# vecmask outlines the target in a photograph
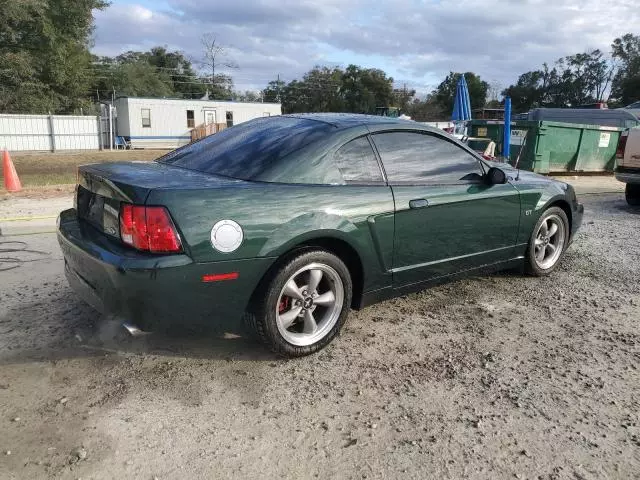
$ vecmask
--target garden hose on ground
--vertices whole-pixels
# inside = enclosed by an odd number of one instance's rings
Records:
[[[0,272],[11,270],[20,267],[22,264],[37,261],[41,259],[24,260],[16,257],[5,257],[4,254],[21,253],[27,253],[39,255],[49,255],[49,253],[37,250],[28,249],[27,243],[22,241],[0,241]]]

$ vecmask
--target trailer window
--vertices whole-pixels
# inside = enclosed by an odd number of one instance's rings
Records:
[[[232,127],[233,125],[233,112],[231,111],[227,111],[226,114],[226,121],[227,127]]]
[[[187,110],[187,127],[190,128],[194,128],[195,126],[195,119],[194,110]]]
[[[151,109],[141,109],[142,125],[142,127],[151,127],[150,110]]]

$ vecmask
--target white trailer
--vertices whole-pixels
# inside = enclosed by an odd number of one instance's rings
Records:
[[[117,135],[129,140],[132,148],[175,148],[190,142],[192,129],[198,125],[215,123],[230,126],[256,118],[281,114],[281,105],[272,103],[252,103],[221,101],[127,97],[118,97],[115,102],[117,114]]]

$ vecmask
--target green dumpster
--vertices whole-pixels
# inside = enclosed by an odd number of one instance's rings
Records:
[[[539,131],[540,122],[536,121],[529,121],[523,120],[521,121],[512,122],[511,128],[510,151],[510,156],[509,161],[513,166],[517,161],[520,168],[527,169],[527,167],[523,166],[528,158],[535,158],[536,149],[536,145],[535,139]]]
[[[511,123],[510,156],[509,161],[513,165],[518,161],[518,167],[540,173],[571,172],[598,172],[613,171],[615,163],[615,153],[622,128],[604,126],[564,123],[558,122],[519,120]],[[502,154],[504,123],[500,121],[482,120],[471,120],[469,145],[478,151],[490,141],[496,142],[496,155]]]
[[[502,148],[504,132],[504,121],[488,120],[471,120],[468,124],[468,136],[478,144],[469,146],[475,150],[480,150],[479,147],[484,146],[481,150],[483,150],[490,141],[496,142],[496,152],[502,152]]]
[[[470,137],[467,142],[467,145],[472,149],[478,152],[484,152],[489,144],[492,140],[488,138],[484,138]]]
[[[518,166],[523,169],[534,171],[540,173],[571,172],[598,172],[613,171],[615,163],[615,155],[621,128],[589,125],[554,122],[517,121],[512,123],[510,162],[514,165],[519,154]]]
[[[480,138],[488,138],[497,143],[497,141],[502,141],[504,126],[504,121],[488,120],[472,120],[468,122],[469,132],[469,136]]]

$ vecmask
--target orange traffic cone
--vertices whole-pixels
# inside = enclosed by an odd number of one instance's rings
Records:
[[[6,189],[10,192],[17,192],[22,189],[21,184],[13,163],[10,157],[8,150],[4,150],[3,157],[3,168],[4,184]]]

